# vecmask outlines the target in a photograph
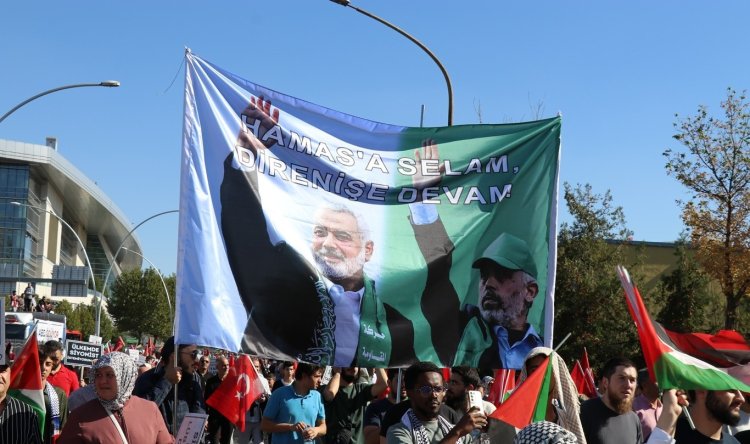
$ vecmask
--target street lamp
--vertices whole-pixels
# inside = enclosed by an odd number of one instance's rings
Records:
[[[345,7],[349,7],[360,13],[377,21],[385,25],[399,33],[417,45],[437,64],[445,79],[448,93],[448,126],[452,126],[453,118],[453,95],[451,82],[447,71],[435,54],[422,43],[414,37],[395,25],[377,16],[351,4],[349,0],[329,0]]]
[[[106,287],[106,285],[119,253],[124,247],[125,242],[129,239],[134,231],[142,225],[155,218],[166,214],[179,212],[179,210],[170,210],[161,212],[148,217],[133,227],[125,236],[116,250],[113,256],[113,260],[105,276],[100,294],[99,302],[97,307],[95,325],[95,335],[100,337],[100,328],[101,310],[102,300]]]
[[[128,249],[123,247],[122,250],[123,251],[132,253],[140,257],[144,260],[147,261],[150,266],[156,270],[161,280],[166,296],[169,308],[170,318],[172,320],[173,330],[174,335],[174,319],[170,296],[165,282],[161,273],[153,262],[140,253],[136,251]]]
[[[5,113],[0,119],[1,124],[7,117],[20,108],[30,102],[45,95],[53,93],[61,90],[84,87],[119,87],[121,82],[114,80],[109,80],[96,83],[84,83],[67,85],[47,90],[27,99]]]
[[[68,228],[72,232],[82,249],[89,271],[94,290],[94,297],[96,297],[96,288],[95,279],[92,267],[84,245],[77,233],[71,226],[51,209],[45,209],[45,208],[27,204],[25,204],[15,201],[10,202],[11,205],[27,207],[28,208],[32,208],[42,212],[45,212],[53,216]],[[89,284],[86,282],[86,286]]]

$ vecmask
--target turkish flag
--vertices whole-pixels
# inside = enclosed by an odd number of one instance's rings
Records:
[[[252,405],[265,391],[262,383],[255,368],[247,355],[241,354],[236,361],[235,366],[231,368],[219,387],[213,392],[206,402],[207,405],[215,409],[242,431],[245,431],[245,419],[246,413]]]

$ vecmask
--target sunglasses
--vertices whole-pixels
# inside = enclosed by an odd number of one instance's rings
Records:
[[[186,352],[184,351],[180,352],[183,354],[187,354],[191,356],[193,360],[197,359],[200,353],[199,350],[196,349],[191,352]]]

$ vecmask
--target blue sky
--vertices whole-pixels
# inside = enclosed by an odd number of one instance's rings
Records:
[[[178,208],[184,70],[181,65],[185,46],[205,59],[260,85],[353,115],[393,124],[419,126],[420,105],[426,105],[425,127],[446,124],[447,95],[443,78],[433,62],[410,42],[375,21],[327,0],[106,2],[83,0],[72,2],[11,1],[0,6],[0,114],[38,92],[61,85],[115,79],[123,84],[117,89],[85,88],[59,92],[31,103],[0,124],[0,138],[43,144],[46,136],[57,136],[61,153],[103,188],[134,224],[157,212]],[[359,0],[355,4],[389,20],[416,36],[437,54],[452,77],[455,101],[454,124],[478,123],[478,105],[485,124],[532,120],[542,103],[541,118],[563,113],[561,182],[591,183],[597,193],[611,190],[637,240],[673,241],[683,229],[675,199],[686,197],[683,188],[664,172],[663,150],[680,146],[672,139],[675,114],[689,115],[702,103],[716,110],[729,85],[739,90],[749,87],[746,25],[750,3],[738,1],[529,2],[416,0]],[[165,273],[175,272],[177,251],[177,215],[155,219],[137,230],[146,256]],[[561,220],[567,218],[561,201]]]

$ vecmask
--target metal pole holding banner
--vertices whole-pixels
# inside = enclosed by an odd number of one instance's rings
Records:
[[[396,394],[396,403],[398,404],[401,400],[401,393],[402,377],[403,369],[399,367],[398,372],[397,378],[398,384],[398,388]]]

